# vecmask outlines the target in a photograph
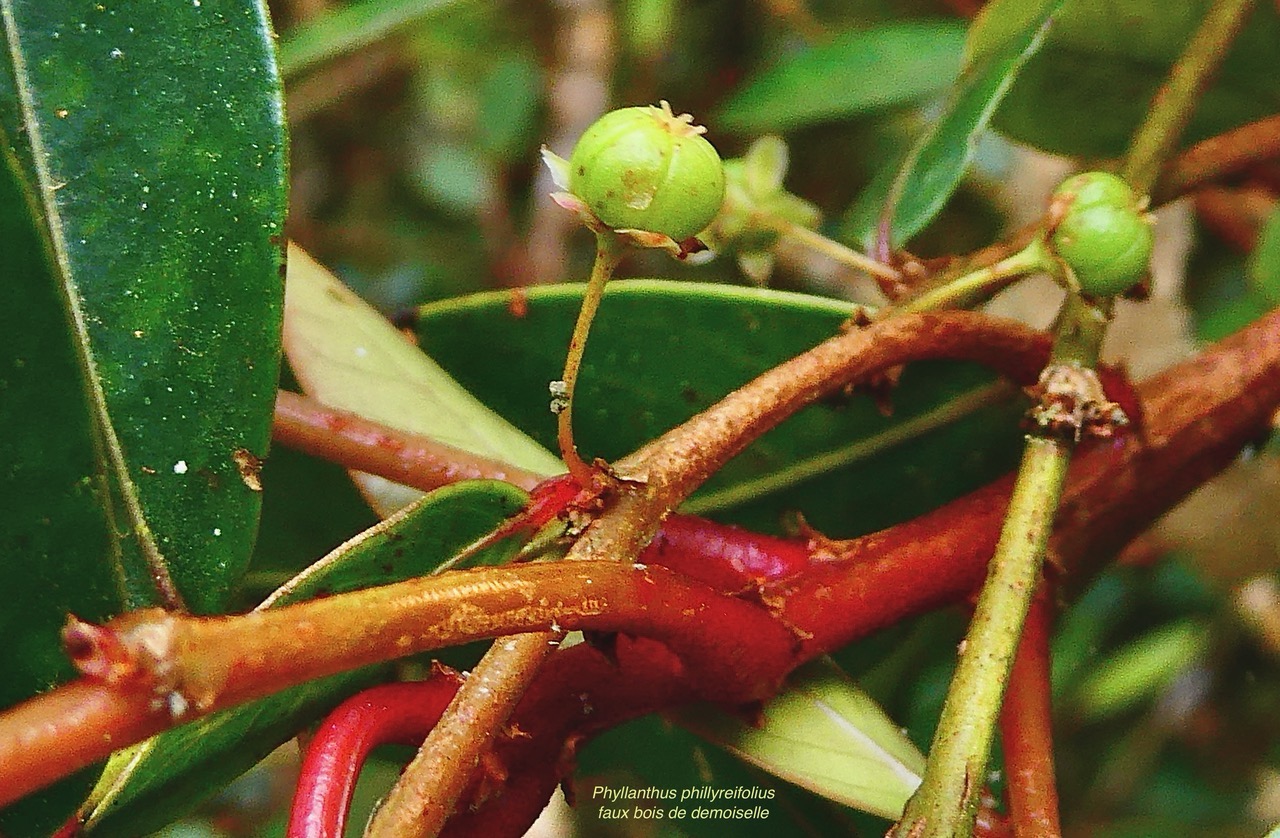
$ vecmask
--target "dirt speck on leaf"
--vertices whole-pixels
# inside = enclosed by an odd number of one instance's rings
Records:
[[[241,448],[234,451],[232,457],[241,478],[244,483],[251,491],[258,492],[262,491],[261,473],[262,463],[261,459],[246,449]]]

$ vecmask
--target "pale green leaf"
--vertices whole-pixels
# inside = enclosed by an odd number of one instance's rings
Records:
[[[681,710],[672,716],[683,726],[762,769],[827,798],[883,817],[896,819],[920,782],[926,759],[877,704],[857,687],[837,665],[824,657],[794,671],[784,691],[763,705],[760,726],[751,726],[732,714],[709,706]]]
[[[402,430],[426,435],[468,452],[503,461],[539,474],[550,475],[564,470],[557,458],[478,401],[386,320],[301,249],[291,245],[286,289],[284,343],[292,370],[307,393],[330,407],[351,412]],[[357,482],[378,513],[387,516],[421,494],[378,478],[361,476]]]

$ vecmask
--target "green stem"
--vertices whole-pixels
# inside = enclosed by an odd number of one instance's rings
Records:
[[[571,475],[582,485],[590,485],[594,471],[579,455],[572,431],[572,410],[577,381],[591,325],[600,303],[605,286],[620,262],[626,250],[625,243],[615,234],[607,230],[597,234],[597,251],[592,271],[569,345],[562,378],[563,390],[556,398],[561,407],[558,413],[558,441],[561,455]]]
[[[892,835],[915,838],[972,835],[992,741],[1004,693],[1032,596],[1043,567],[1044,558],[1074,446],[1072,438],[1029,436],[1004,522],[940,718],[921,786],[912,797]],[[1095,363],[1109,317],[1110,301],[1094,303],[1074,293],[1067,298],[1059,318],[1050,363],[1092,368]]]
[[[1038,580],[1074,444],[1070,438],[1030,436],[1026,446],[1004,524],[940,718],[922,782],[891,834],[905,838],[947,838],[972,835],[998,713],[1027,611]],[[1252,7],[1253,0],[1218,0],[1192,37],[1131,143],[1122,174],[1137,194],[1147,195],[1183,132],[1201,92]],[[1060,315],[1050,363],[1090,369],[1095,365],[1110,313],[1110,300],[1093,302],[1071,293]]]
[[[818,232],[786,219],[773,218],[766,220],[778,233],[823,255],[838,263],[843,264],[876,277],[900,283],[904,279],[899,271],[827,237]]]
[[[929,311],[951,308],[967,308],[1008,286],[1013,280],[1025,275],[1054,269],[1052,258],[1042,238],[1037,237],[1020,251],[994,264],[971,272],[925,291],[895,307],[886,310],[881,314]]]
[[[1156,96],[1144,122],[1136,133],[1128,150],[1122,174],[1137,195],[1146,195],[1150,192],[1166,160],[1170,157],[1190,118],[1202,91],[1227,53],[1230,45],[1256,0],[1217,0],[1206,15],[1171,71],[1168,79]]]
[[[892,834],[898,836],[949,838],[971,834],[986,776],[987,761],[1004,689],[1033,592],[1037,583],[1073,446],[1058,440],[1031,438],[1027,443],[1007,515],[941,716],[922,783]]]

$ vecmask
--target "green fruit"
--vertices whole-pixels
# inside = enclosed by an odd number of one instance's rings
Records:
[[[1109,296],[1123,292],[1139,282],[1147,273],[1153,245],[1153,231],[1139,203],[1126,183],[1116,176],[1097,171],[1074,176],[1063,183],[1054,194],[1054,202],[1069,203],[1064,216],[1053,232],[1051,239],[1054,249],[1073,271],[1082,291],[1092,296]]]
[[[612,111],[595,122],[580,138],[570,158],[569,191],[582,200],[601,221],[613,229],[636,229],[662,233],[680,242],[702,231],[716,216],[724,199],[725,177],[720,157],[687,115],[675,117],[666,102],[660,107],[633,107]]]

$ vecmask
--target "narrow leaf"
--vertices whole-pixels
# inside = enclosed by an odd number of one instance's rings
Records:
[[[754,727],[719,709],[703,706],[677,711],[673,716],[680,724],[756,766],[824,797],[887,818],[896,819],[919,783],[926,760],[896,724],[829,659],[819,659],[795,671],[782,692],[762,706],[762,723]]]
[[[1252,284],[1268,302],[1274,305],[1280,305],[1280,208],[1272,211],[1259,234],[1257,244],[1249,259],[1249,278]]]
[[[1202,659],[1209,649],[1210,639],[1208,626],[1197,620],[1183,620],[1151,631],[1098,662],[1082,681],[1073,698],[1074,709],[1084,719],[1094,721],[1112,717],[1153,698],[1182,672]]]
[[[356,51],[425,21],[454,5],[457,0],[365,0],[340,6],[287,33],[280,46],[280,67],[285,78],[294,78],[324,61]]]
[[[0,708],[6,708],[77,674],[62,649],[58,634],[69,613],[91,620],[103,620],[122,608],[121,582],[111,559],[117,548],[113,523],[105,502],[110,489],[102,470],[95,419],[84,397],[84,383],[74,342],[67,330],[61,302],[40,232],[29,210],[32,196],[19,182],[14,158],[0,159],[0,234],[7,274],[0,284],[0,464],[0,585],[8,595],[0,617]],[[79,802],[97,774],[91,771],[6,809],[0,816],[0,833],[15,835],[51,833]]]
[[[729,98],[711,122],[719,130],[751,134],[788,130],[823,122],[847,118],[878,109],[909,103],[942,91],[953,81],[959,69],[965,28],[953,21],[912,21],[880,25],[866,30],[850,32],[795,54],[753,78]]]
[[[310,395],[334,408],[350,411],[401,429],[430,436],[461,449],[549,475],[564,470],[556,458],[481,403],[413,345],[385,319],[297,246],[290,248],[284,338],[290,364],[299,382]],[[376,510],[384,517],[422,494],[363,474],[357,482]]]
[[[107,836],[145,834],[166,824],[209,797],[356,690],[390,674],[390,666],[375,666],[310,682],[238,708],[226,710],[159,735],[114,757],[107,778],[94,793],[86,813],[88,834]],[[488,533],[528,501],[522,490],[493,481],[472,481],[443,488],[339,547],[272,595],[261,607],[272,607],[428,574]],[[464,565],[504,563],[520,547],[520,539],[507,539],[468,558]]]
[[[280,93],[264,6],[251,0],[184,5],[150,0],[117,8],[60,0],[0,0],[5,43],[2,126],[20,125],[25,134],[15,156],[32,191],[41,237],[53,257],[54,281],[80,366],[84,402],[92,414],[107,491],[101,498],[121,534],[113,560],[127,585],[130,603],[179,600],[155,580],[167,576],[185,604],[197,611],[215,611],[248,561],[260,507],[252,471],[266,450],[278,359],[281,296],[277,239],[284,212],[284,147]]]
[[[849,236],[869,246],[875,243],[880,226],[889,223],[890,243],[894,248],[904,244],[934,218],[958,186],[973,155],[975,145],[1022,66],[1042,43],[1046,24],[1064,0],[994,0],[986,5],[970,31],[965,64],[937,118],[906,155],[893,178],[878,177],[859,199],[846,226]]]

